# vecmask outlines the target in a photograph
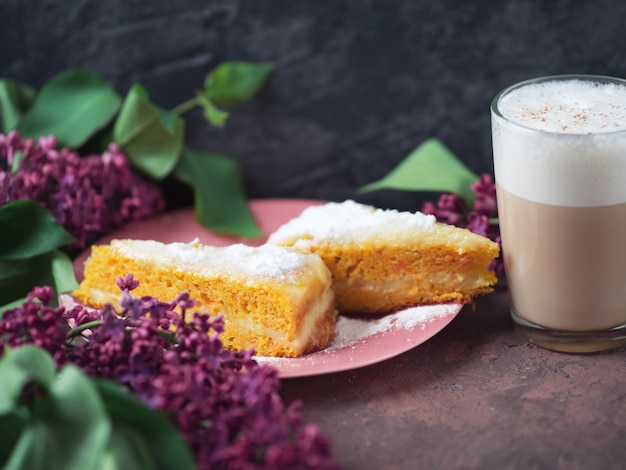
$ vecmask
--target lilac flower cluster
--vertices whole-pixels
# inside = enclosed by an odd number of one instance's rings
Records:
[[[61,365],[67,363],[67,333],[69,329],[67,321],[64,317],[64,311],[63,307],[53,308],[49,306],[55,296],[54,290],[48,286],[34,287],[21,307],[5,311],[0,320],[0,357],[4,352],[4,346],[17,347],[27,344],[31,344],[47,351],[53,358],[57,364]]]
[[[88,375],[113,379],[127,387],[149,406],[163,411],[173,420],[194,453],[199,469],[241,468],[252,469],[338,469],[327,439],[315,424],[303,424],[299,401],[286,407],[279,395],[280,382],[275,368],[254,362],[252,349],[234,353],[223,348],[219,337],[223,329],[223,319],[191,311],[195,303],[185,292],[171,302],[165,303],[151,297],[134,298],[129,292],[139,284],[130,275],[117,281],[122,291],[121,313],[109,305],[100,310],[89,310],[79,306],[53,308],[49,306],[53,293],[49,287],[35,288],[22,306],[5,312],[0,322],[0,356],[5,346],[15,347],[27,343],[36,344],[49,352],[59,367],[69,362],[79,365]]]
[[[5,135],[0,134],[0,205],[22,199],[31,199],[37,201],[51,213],[59,224],[75,237],[77,241],[67,249],[73,251],[83,248],[101,236],[131,221],[148,217],[162,210],[165,205],[165,200],[158,186],[141,178],[131,170],[128,160],[117,145],[112,142],[106,152],[82,157],[66,148],[56,150],[57,142],[54,136],[39,138],[37,142],[32,139],[22,139],[18,131],[12,131]]]
[[[490,174],[482,174],[479,179],[470,186],[475,195],[475,200],[471,210],[459,195],[451,193],[445,193],[441,195],[436,205],[431,202],[427,202],[423,205],[422,212],[434,215],[438,221],[460,227],[464,227],[477,234],[487,237],[501,245],[500,230],[497,221],[498,213],[496,197],[496,186]],[[505,276],[502,249],[501,254],[493,263],[492,267],[500,278]]]

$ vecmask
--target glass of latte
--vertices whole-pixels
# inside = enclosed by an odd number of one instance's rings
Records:
[[[494,164],[502,245],[513,321],[518,332],[534,344],[553,350],[569,352],[592,352],[605,350],[626,344],[626,80],[611,77],[584,75],[564,75],[533,79],[508,87],[496,96],[491,106]]]

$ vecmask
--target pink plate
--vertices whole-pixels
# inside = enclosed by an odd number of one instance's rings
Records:
[[[270,364],[278,369],[282,378],[288,378],[320,375],[354,369],[377,363],[398,355],[423,343],[439,332],[453,320],[462,308],[462,304],[441,304],[415,307],[372,319],[341,317],[337,324],[337,335],[327,349],[297,358],[277,358],[257,357],[258,362]],[[250,206],[264,234],[263,238],[253,240],[217,235],[199,225],[191,208],[173,211],[148,220],[137,222],[118,230],[99,240],[98,244],[107,243],[113,239],[152,239],[166,243],[177,242],[188,242],[196,238],[208,245],[223,246],[235,243],[258,245],[264,242],[269,234],[285,222],[298,215],[308,206],[323,203],[322,201],[295,199],[262,199],[250,201]],[[76,258],[74,265],[78,280],[82,279],[83,263],[89,254],[89,249]]]

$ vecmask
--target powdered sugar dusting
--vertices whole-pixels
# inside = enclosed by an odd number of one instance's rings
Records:
[[[410,233],[416,230],[423,230],[434,226],[436,217],[419,212],[398,211],[392,209],[386,210],[367,205],[361,204],[351,200],[347,200],[340,203],[332,202],[319,206],[312,206],[305,209],[300,215],[283,225],[269,237],[268,243],[280,244],[295,237],[307,236],[328,241],[355,241],[378,236],[385,236],[387,241],[397,235]]]
[[[409,308],[389,314],[380,318],[372,319],[340,316],[337,323],[337,335],[327,348],[320,351],[295,358],[287,358],[255,356],[259,363],[271,365],[279,369],[282,377],[294,377],[341,371],[363,366],[389,358],[408,350],[430,338],[448,324],[462,308],[461,304],[438,304],[436,305],[425,305]]]
[[[178,242],[166,244],[151,240],[112,240],[110,245],[122,253],[140,259],[144,257],[152,260],[156,258],[183,268],[188,268],[208,274],[215,272],[221,273],[227,270],[233,273],[238,273],[255,278],[288,279],[296,272],[306,267],[312,262],[318,265],[322,262],[316,257],[299,253],[289,248],[270,245],[255,247],[242,244],[235,244],[223,247],[202,245],[197,239],[189,243],[182,243]]]
[[[393,329],[414,329],[417,327],[425,328],[428,321],[441,316],[449,314],[448,310],[442,309],[440,305],[428,305],[405,309],[374,320],[369,320],[361,318],[355,318],[340,316],[337,325],[337,335],[330,347],[325,350],[327,353],[337,349],[347,347],[358,341],[362,341],[378,333],[383,333]]]

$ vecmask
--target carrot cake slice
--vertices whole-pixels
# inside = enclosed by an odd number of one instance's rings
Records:
[[[225,330],[220,337],[226,347],[236,350],[254,348],[259,355],[293,357],[324,348],[335,335],[336,312],[330,272],[320,258],[314,254],[304,254],[290,248],[269,245],[254,247],[237,244],[225,247],[204,246],[198,242],[165,244],[154,241],[138,240],[114,240],[108,245],[93,246],[91,254],[85,264],[84,279],[72,296],[85,306],[100,308],[107,302],[116,303],[121,296],[115,278],[131,273],[140,283],[133,293],[138,296],[148,295],[167,301],[186,290],[197,303],[195,310],[224,316]]]
[[[304,253],[314,253],[320,256],[331,271],[338,309],[342,312],[363,313],[381,313],[419,304],[452,302],[471,303],[477,295],[491,292],[497,280],[495,273],[489,269],[490,262],[499,255],[499,245],[488,238],[473,233],[469,230],[437,222],[433,215],[379,209],[349,200],[340,203],[334,202],[307,208],[298,216],[277,229],[269,238],[268,244],[293,247]]]

